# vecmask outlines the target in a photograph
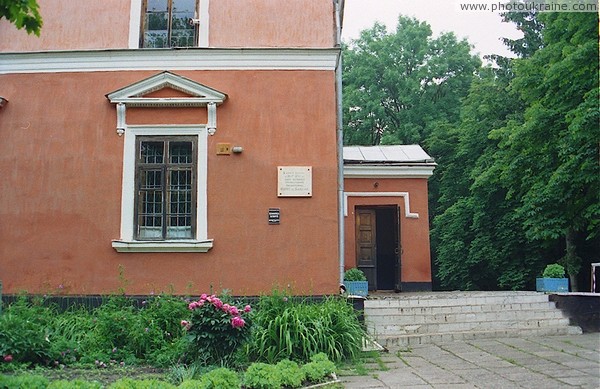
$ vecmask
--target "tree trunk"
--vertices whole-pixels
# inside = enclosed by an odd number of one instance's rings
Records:
[[[577,280],[578,271],[580,267],[580,258],[577,256],[576,251],[575,237],[576,235],[575,231],[571,228],[569,228],[566,233],[565,238],[566,247],[565,264],[566,269],[569,276],[570,284],[572,292],[579,292]]]

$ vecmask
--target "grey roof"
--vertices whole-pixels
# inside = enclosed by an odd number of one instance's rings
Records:
[[[352,163],[433,163],[434,159],[430,156],[418,145],[390,145],[380,146],[345,146],[343,149],[343,157],[345,162]]]

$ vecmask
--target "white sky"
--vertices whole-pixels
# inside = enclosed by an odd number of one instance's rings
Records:
[[[516,38],[521,36],[512,23],[502,23],[499,13],[485,12],[471,12],[459,11],[457,4],[459,0],[345,0],[345,6],[342,39],[346,42],[359,37],[360,31],[372,27],[376,20],[387,26],[389,32],[395,31],[399,14],[416,18],[421,21],[426,21],[431,27],[435,38],[443,32],[454,32],[459,39],[466,38],[475,48],[472,53],[482,55],[497,54],[512,56],[500,40],[501,37]]]

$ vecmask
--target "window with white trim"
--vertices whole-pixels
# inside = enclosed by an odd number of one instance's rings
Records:
[[[142,4],[140,43],[140,47],[145,48],[191,47],[198,46],[198,24],[194,22],[198,17],[198,10],[199,0],[144,0]]]

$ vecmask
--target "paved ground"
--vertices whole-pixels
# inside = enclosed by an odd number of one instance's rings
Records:
[[[524,388],[539,389],[566,388],[600,388],[600,332],[580,335],[556,336],[529,338],[489,339],[473,340],[435,345],[419,345],[407,350],[399,349],[390,349],[388,353],[382,353],[381,358],[384,363],[384,370],[376,365],[368,367],[380,370],[370,370],[367,376],[349,376],[344,374],[340,377],[345,388],[354,389],[389,388],[442,388],[446,389],[463,388]]]

